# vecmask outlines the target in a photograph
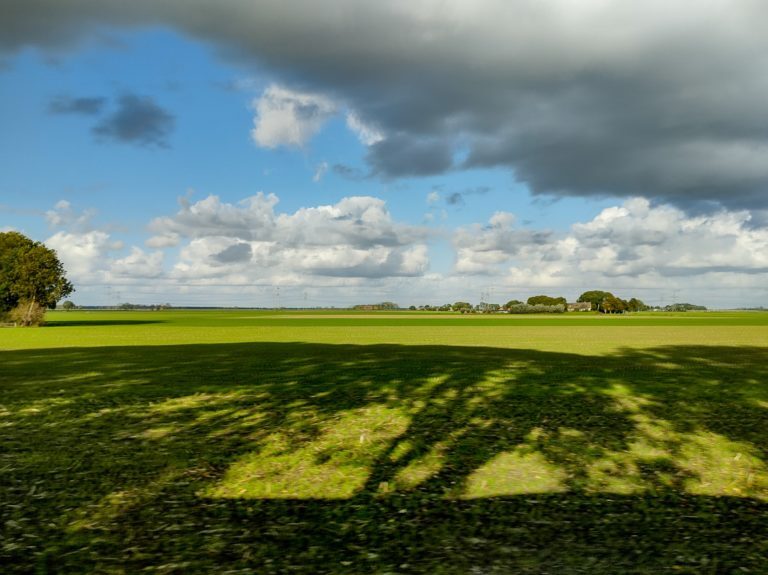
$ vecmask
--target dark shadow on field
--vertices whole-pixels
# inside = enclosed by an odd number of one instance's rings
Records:
[[[682,434],[710,434],[747,446],[762,466],[768,461],[768,347],[668,346],[593,357],[564,353],[478,347],[254,343],[237,344],[58,349],[0,352],[0,565],[8,572],[118,572],[207,573],[241,569],[243,573],[693,573],[768,572],[768,504],[755,498],[694,495],[685,488],[693,472],[679,465]],[[396,408],[408,413],[407,426],[370,455],[351,452],[368,477],[352,496],[339,500],[203,496],[247,455],[259,453],[280,433],[284,456],[318,444],[323,432],[354,410]],[[502,454],[515,451],[536,457],[561,473],[561,493],[530,493],[459,500],[473,474]],[[659,455],[633,459],[640,491],[622,496],[595,482],[592,469],[631,449],[639,436]],[[396,488],[398,474],[437,449],[441,454],[440,467],[410,488]],[[644,435],[643,422],[662,422],[667,433]],[[337,454],[319,451],[308,465],[332,461]],[[619,467],[610,471],[619,478],[628,471]]]

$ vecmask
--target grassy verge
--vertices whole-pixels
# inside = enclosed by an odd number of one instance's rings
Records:
[[[430,330],[430,326],[346,327],[227,325],[225,320],[205,317],[129,325],[100,315],[101,325],[78,319],[39,330],[6,330],[0,343],[7,344],[14,333],[29,338],[25,348],[0,351],[0,558],[4,572],[191,573],[227,572],[294,573],[698,573],[765,572],[768,547],[768,357],[765,326],[722,326],[702,344],[700,328],[643,326],[619,333],[597,325],[585,343],[582,326],[531,326]],[[198,342],[205,332],[210,339],[235,338],[243,341]],[[375,344],[376,333],[401,343]],[[83,345],[89,337],[100,338],[99,345]]]

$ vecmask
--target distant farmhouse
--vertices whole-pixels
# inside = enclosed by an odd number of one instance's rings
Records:
[[[592,304],[589,302],[577,302],[573,303],[567,303],[567,311],[571,312],[574,311],[591,311]]]

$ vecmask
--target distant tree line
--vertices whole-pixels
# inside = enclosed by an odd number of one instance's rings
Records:
[[[556,297],[545,295],[536,295],[528,298],[526,302],[513,299],[504,304],[481,302],[475,305],[465,301],[458,301],[454,303],[437,306],[428,305],[410,306],[409,310],[434,311],[451,311],[463,313],[504,313],[519,314],[542,313],[563,313],[567,311],[569,305],[565,297]],[[661,308],[649,306],[639,299],[634,297],[627,300],[621,298],[608,291],[596,290],[591,290],[583,293],[577,298],[577,303],[589,303],[589,311],[594,311],[606,314],[615,314],[653,310],[680,311],[706,310],[706,307],[686,303],[680,304],[674,304]]]
[[[159,311],[161,310],[172,309],[173,306],[169,303],[161,304],[135,304],[126,302],[118,305],[117,309],[126,311],[139,310]]]
[[[360,311],[365,310],[365,311],[378,310],[395,310],[400,309],[399,304],[392,302],[386,301],[381,303],[371,304],[360,304],[356,305],[351,309]]]
[[[697,311],[704,311],[708,309],[704,306],[696,305],[688,303],[677,303],[661,307],[653,307],[646,305],[643,301],[633,297],[628,300],[622,299],[609,292],[597,290],[584,292],[578,299],[577,302],[589,302],[594,310],[603,313],[621,313],[628,312],[647,311],[651,310],[676,312]]]
[[[708,309],[704,306],[697,305],[686,303],[676,303],[674,304],[668,305],[663,308],[664,311],[678,312],[697,311],[705,311]]]
[[[625,300],[616,296],[610,292],[598,290],[591,290],[581,294],[577,300],[579,302],[590,302],[592,310],[611,314],[629,312],[646,311],[650,309],[643,301],[633,297],[629,300]]]
[[[505,306],[505,312],[512,314],[524,314],[557,313],[564,313],[566,310],[566,306],[562,304],[546,305],[548,304],[535,304],[522,303],[518,304]]]
[[[458,309],[454,309],[454,306],[451,304],[445,304],[438,306],[434,306],[428,304],[419,306],[411,305],[408,309],[412,311],[439,311],[443,312],[448,311],[461,311]],[[471,304],[466,304],[471,308]]]
[[[410,310],[447,312],[452,311],[464,314],[469,313],[562,313],[566,311],[567,301],[565,297],[552,297],[544,295],[531,296],[525,303],[518,300],[511,300],[504,304],[481,302],[475,305],[465,301],[458,301],[451,304],[445,304],[438,306],[429,305],[409,306]]]

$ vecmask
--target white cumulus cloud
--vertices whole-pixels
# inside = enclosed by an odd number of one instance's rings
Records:
[[[82,233],[76,232],[59,231],[45,241],[45,244],[56,251],[66,270],[74,281],[91,281],[100,279],[110,252],[121,249],[124,245],[120,242],[113,240],[107,232],[97,230]]]
[[[289,277],[304,276],[309,283],[313,277],[377,278],[420,275],[428,268],[426,232],[419,228],[395,222],[381,199],[370,197],[346,197],[335,204],[302,208],[293,213],[279,213],[275,210],[278,200],[276,196],[260,193],[234,204],[224,202],[214,195],[194,203],[183,201],[178,214],[156,219],[149,226],[157,235],[149,241],[158,246],[166,238],[177,238],[182,247],[180,257],[173,273],[180,277],[196,278],[232,276],[232,281],[260,281],[273,276]]]
[[[370,146],[384,140],[384,136],[383,133],[372,125],[363,121],[357,113],[353,111],[349,111],[346,116],[346,126],[357,136],[361,143]]]
[[[65,200],[61,200],[55,204],[54,208],[45,212],[45,218],[51,228],[70,228],[85,229],[89,228],[91,220],[96,214],[96,210],[90,209],[79,212],[74,209],[69,201]]]
[[[253,129],[251,133],[253,139],[260,147],[273,148],[282,146],[303,147],[337,111],[337,106],[331,99],[319,94],[297,92],[277,85],[270,85],[253,104],[256,112]]]
[[[732,285],[756,289],[761,286],[768,271],[768,229],[752,225],[749,211],[724,211],[703,215],[690,215],[670,205],[654,205],[644,198],[632,198],[620,205],[604,209],[590,221],[574,224],[568,232],[559,234],[515,228],[512,215],[500,213],[493,216],[487,226],[475,225],[457,230],[453,239],[457,254],[456,273],[492,275],[507,286],[547,286],[565,289],[657,289],[666,287],[691,290],[723,290]]]
[[[115,276],[131,278],[155,278],[160,277],[163,273],[163,268],[164,254],[158,251],[150,253],[145,252],[139,248],[134,246],[128,256],[115,260],[111,263],[110,270]]]

